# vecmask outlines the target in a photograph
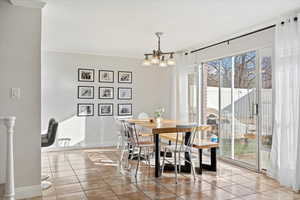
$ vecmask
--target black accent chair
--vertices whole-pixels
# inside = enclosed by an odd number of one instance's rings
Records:
[[[43,147],[47,147],[52,145],[55,141],[58,125],[58,122],[54,121],[56,120],[52,118],[49,122],[47,134],[42,134],[41,142],[41,146]]]
[[[54,121],[56,120],[52,118],[49,120],[48,131],[47,129],[47,134],[42,134],[41,137],[41,147],[46,147],[50,146],[55,142],[57,131],[58,126],[58,122]],[[42,175],[42,181],[41,186],[44,191],[52,186],[52,183],[46,180],[50,177],[47,175]]]

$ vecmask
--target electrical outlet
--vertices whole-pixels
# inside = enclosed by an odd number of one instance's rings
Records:
[[[11,88],[11,98],[14,99],[20,99],[20,95],[21,91],[20,93],[20,88]]]

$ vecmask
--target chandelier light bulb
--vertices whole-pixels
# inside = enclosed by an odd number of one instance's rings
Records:
[[[176,64],[174,59],[169,59],[168,58],[167,63],[169,66],[174,66]]]
[[[173,54],[170,54],[170,58],[167,60],[167,64],[170,66],[174,66],[176,64]]]
[[[158,57],[157,56],[153,56],[155,57],[152,57],[151,62],[151,64],[155,65],[159,64],[160,61]]]
[[[159,64],[159,60],[157,56],[153,57],[152,56],[151,63],[151,64],[155,64],[153,65]]]
[[[156,51],[154,49],[153,52],[151,60],[151,64],[157,65],[158,63],[159,65],[159,58]]]
[[[150,60],[148,59],[148,55],[145,55],[145,58],[142,64],[144,66],[150,66],[151,64]]]
[[[167,67],[167,63],[164,58],[164,56],[162,56],[162,58],[159,64],[160,67]]]

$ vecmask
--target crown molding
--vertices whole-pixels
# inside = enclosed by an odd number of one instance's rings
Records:
[[[27,7],[32,8],[43,8],[46,4],[46,0],[9,0],[9,1],[12,5],[19,6]]]

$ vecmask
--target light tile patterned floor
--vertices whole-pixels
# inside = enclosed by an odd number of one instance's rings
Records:
[[[132,170],[128,172],[120,167],[119,162],[119,153],[117,149],[106,148],[100,149],[81,150],[61,152],[50,152],[42,154],[42,172],[50,175],[53,185],[50,189],[43,191],[43,196],[31,200],[53,200],[57,199],[70,200],[84,199],[93,200],[154,200],[158,199],[169,200],[191,200],[195,199],[216,200],[237,199],[250,200],[258,199],[265,200],[291,200],[300,199],[300,195],[293,192],[289,189],[281,187],[277,182],[265,176],[221,162],[218,163],[218,172],[210,172],[204,171],[202,175],[197,175],[196,183],[189,174],[180,174],[177,186],[175,183],[174,173],[164,173],[161,178],[155,179],[153,175],[154,171],[153,166],[150,170],[146,165],[142,165],[139,175],[136,179],[132,174],[134,173],[135,161],[131,161]]]

